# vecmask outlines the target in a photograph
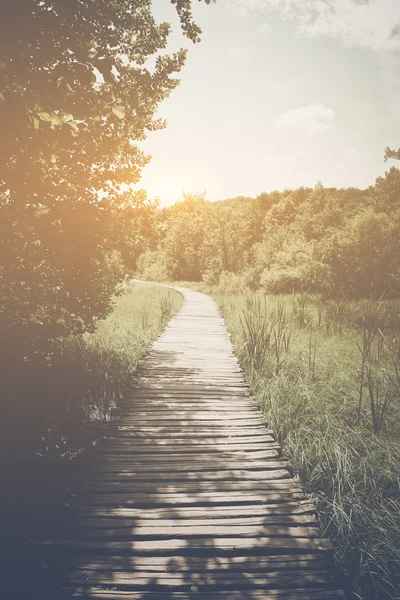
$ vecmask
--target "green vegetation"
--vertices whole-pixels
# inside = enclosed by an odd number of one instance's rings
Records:
[[[143,284],[124,285],[121,295],[114,299],[114,310],[104,321],[100,321],[95,332],[72,336],[60,341],[54,348],[50,358],[39,355],[16,364],[12,371],[2,373],[2,384],[7,393],[2,404],[1,436],[12,457],[28,458],[35,455],[39,460],[69,458],[101,433],[101,428],[109,420],[111,409],[117,405],[140,360],[150,345],[159,335],[168,321],[180,306],[182,301],[181,295],[168,288]]]
[[[268,293],[313,292],[332,297],[360,298],[373,294],[377,297],[396,298],[400,297],[400,171],[393,166],[384,176],[377,178],[375,185],[366,190],[325,188],[319,184],[313,189],[303,188],[281,192],[262,193],[256,198],[237,198],[216,203],[207,202],[201,194],[185,194],[184,200],[157,213],[158,234],[148,239],[146,251],[138,258],[137,267],[141,277],[152,279],[202,281],[210,285],[227,285],[231,282],[240,287],[248,287],[253,290],[262,289]]]
[[[129,191],[129,185],[140,180],[141,169],[150,159],[138,147],[148,132],[164,127],[164,121],[156,117],[158,106],[179,83],[175,76],[183,67],[187,51],[183,49],[172,55],[165,53],[171,29],[169,23],[156,23],[150,0],[128,0],[122,2],[103,0],[32,0],[28,2],[1,0],[0,5],[0,129],[2,136],[0,154],[0,338],[10,340],[1,357],[9,369],[22,357],[33,357],[38,352],[51,355],[51,343],[63,336],[95,330],[97,320],[108,315],[115,287],[134,266],[144,238],[149,235],[156,203],[146,200],[146,193]],[[198,42],[201,31],[192,18],[190,0],[173,0],[179,26],[191,41]]]
[[[250,384],[271,428],[275,431],[285,454],[291,461],[306,491],[316,502],[323,532],[332,539],[338,564],[347,571],[354,586],[355,597],[365,600],[398,599],[400,592],[400,584],[397,578],[400,569],[400,384],[398,361],[399,357],[400,301],[347,301],[306,294],[272,296],[244,289],[240,294],[238,284],[233,279],[230,289],[225,280],[221,285],[210,288],[203,284],[194,285],[201,291],[211,292],[221,307],[237,353]]]

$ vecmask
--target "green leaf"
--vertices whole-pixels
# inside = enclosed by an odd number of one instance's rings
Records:
[[[53,128],[62,124],[62,120],[59,116],[55,115],[54,114],[51,118],[51,124],[52,128]]]
[[[34,129],[37,130],[39,129],[40,125],[40,120],[35,117],[32,117],[33,125]]]
[[[50,122],[52,119],[52,117],[49,113],[45,112],[40,112],[39,115],[39,117],[41,120]]]
[[[77,133],[79,132],[78,123],[77,125],[76,121],[69,121],[66,123],[72,130],[72,131]]]
[[[121,120],[124,119],[125,116],[125,112],[123,108],[121,107],[113,107],[112,110],[113,114],[119,119]]]

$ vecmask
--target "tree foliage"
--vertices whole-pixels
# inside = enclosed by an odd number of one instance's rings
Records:
[[[255,199],[242,197],[212,204],[202,199],[195,204],[184,201],[164,210],[158,217],[163,222],[156,252],[147,254],[147,269],[151,260],[162,260],[164,273],[169,272],[174,279],[203,280],[212,285],[218,285],[222,290],[233,287],[239,291],[242,287],[261,288],[271,293],[286,293],[294,291],[310,291],[331,295],[343,295],[351,297],[364,297],[373,294],[397,298],[400,294],[400,171],[392,167],[383,177],[378,177],[375,184],[366,190],[325,188],[319,183],[314,189],[304,188],[282,192],[263,193]],[[156,273],[154,266],[150,272]]]
[[[169,24],[155,22],[151,0],[0,0],[0,130],[3,136],[0,151],[0,305],[0,334],[18,345],[22,339],[32,349],[47,339],[90,329],[109,310],[111,294],[126,269],[120,259],[128,257],[132,265],[150,231],[155,205],[147,200],[143,193],[121,192],[123,185],[139,182],[141,168],[149,161],[137,145],[148,132],[163,127],[165,122],[155,117],[158,105],[178,84],[175,74],[181,70],[187,54],[183,49],[170,56],[164,52],[171,28]],[[189,0],[172,0],[185,35],[195,43],[199,40],[200,30],[193,20]]]

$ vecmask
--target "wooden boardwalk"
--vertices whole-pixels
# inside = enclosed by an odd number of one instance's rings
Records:
[[[343,598],[333,569],[330,542],[320,537],[313,505],[305,498],[299,485],[292,477],[271,432],[266,427],[235,357],[224,322],[214,301],[206,295],[182,289],[186,302],[141,364],[131,390],[126,396],[116,419],[110,424],[107,437],[92,454],[79,491],[79,513],[67,522],[60,521],[27,547],[42,561],[53,591],[41,589],[43,599],[74,598],[104,600],[176,600],[180,599],[217,600],[323,600]]]

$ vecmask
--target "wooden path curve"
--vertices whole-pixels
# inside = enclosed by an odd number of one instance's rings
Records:
[[[78,515],[67,522],[60,521],[28,546],[38,555],[58,586],[50,599],[69,598],[108,600],[176,600],[180,599],[273,600],[323,600],[343,598],[333,567],[330,542],[320,537],[313,505],[305,498],[300,486],[290,475],[289,468],[271,432],[266,427],[236,359],[224,322],[214,301],[209,296],[188,290],[181,290],[185,303],[140,365],[130,392],[126,396],[117,416],[109,426],[108,435],[92,454],[79,491],[80,507]]]

